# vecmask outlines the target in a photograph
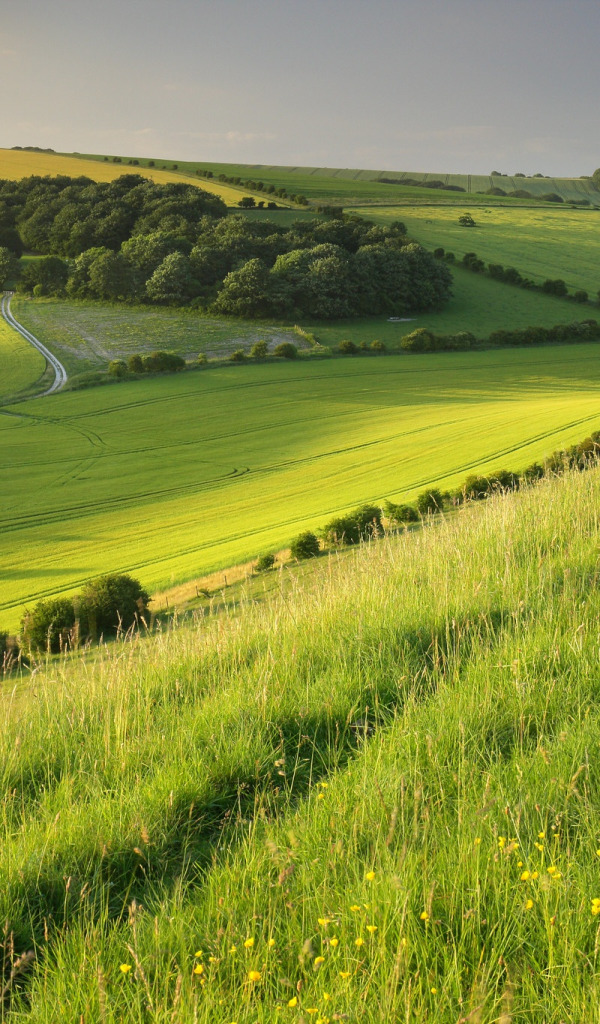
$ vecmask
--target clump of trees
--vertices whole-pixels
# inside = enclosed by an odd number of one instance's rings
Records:
[[[185,368],[186,363],[184,358],[175,353],[163,351],[157,351],[147,354],[131,354],[126,361],[119,359],[113,360],[109,363],[108,370],[109,375],[116,377],[125,377],[135,374],[166,372],[176,372]]]
[[[23,649],[33,652],[46,651],[50,653],[57,653],[77,646],[82,642],[97,639],[101,636],[114,636],[122,634],[139,624],[146,624],[150,597],[137,580],[125,574],[109,574],[88,582],[80,593],[73,598],[58,598],[40,601],[30,610],[26,610],[21,623],[20,642]]]
[[[449,351],[463,351],[490,345],[496,347],[518,347],[540,345],[554,343],[573,343],[600,340],[600,325],[594,318],[565,324],[559,324],[552,327],[532,326],[522,329],[507,330],[501,329],[491,332],[487,339],[478,339],[471,333],[465,331],[447,335],[437,334],[425,328],[418,328],[404,336],[400,342],[400,346],[404,351],[418,353]]]
[[[501,264],[491,263],[486,264],[475,252],[469,251],[462,258],[462,265],[474,273],[482,274],[494,279],[529,290],[537,290],[549,294],[572,299],[578,302],[588,301],[588,294],[582,290],[577,290],[573,295],[569,294],[567,286],[563,279],[546,279],[542,284],[537,284],[531,279],[525,276],[514,267],[505,267]],[[446,252],[443,247],[437,247],[433,252],[434,258],[451,262],[455,261],[454,253]]]
[[[287,226],[267,221],[251,221],[242,214],[225,217],[226,209],[221,200],[189,185],[179,184],[159,186],[133,173],[109,183],[94,183],[87,179],[26,179],[27,183],[0,182],[0,243],[10,250],[9,235],[17,249],[27,248],[44,256],[25,267],[18,286],[23,293],[198,307],[226,316],[336,319],[344,317],[381,314],[394,315],[441,308],[450,296],[451,276],[425,249],[409,242],[402,222],[379,227],[359,217],[346,215],[299,221]]]

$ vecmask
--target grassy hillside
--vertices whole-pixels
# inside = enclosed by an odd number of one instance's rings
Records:
[[[177,171],[169,170],[165,162],[157,162],[157,166],[152,168],[142,165],[130,166],[126,163],[115,163],[87,159],[78,155],[64,155],[0,149],[0,179],[17,180],[31,175],[42,176],[51,176],[64,175],[72,177],[85,176],[95,181],[112,181],[123,174],[139,174],[159,184],[182,182],[202,188],[221,197],[228,205],[235,206],[242,197],[250,194],[246,190],[216,182],[208,181]]]
[[[355,205],[366,202],[407,202],[428,198],[432,201],[452,204],[461,201],[461,194],[403,185],[402,181],[408,178],[423,181],[441,180],[444,184],[459,186],[468,194],[470,202],[504,203],[515,204],[523,201],[498,197],[478,196],[477,192],[484,192],[492,187],[500,187],[506,192],[523,189],[537,197],[553,192],[570,201],[586,198],[594,205],[600,205],[600,193],[589,178],[564,179],[558,178],[454,174],[417,171],[400,171],[252,164],[235,164],[198,161],[179,161],[178,167],[193,175],[198,168],[211,170],[215,176],[222,174],[232,177],[238,176],[245,180],[254,179],[302,194],[311,200]],[[87,154],[88,159],[103,160],[103,156]],[[393,184],[378,181],[382,177],[389,179]],[[148,164],[146,159],[139,164]],[[165,161],[154,161],[159,165]]]
[[[468,251],[474,251],[487,263],[499,263],[517,268],[523,275],[541,284],[546,278],[563,278],[571,290],[583,288],[595,299],[600,286],[600,266],[598,256],[600,240],[600,217],[596,211],[565,209],[512,209],[489,207],[475,211],[476,228],[464,228],[458,224],[458,211],[446,208],[433,209],[429,206],[399,212],[395,207],[375,211],[366,207],[356,212],[384,225],[401,217],[411,235],[428,248],[443,247],[460,258]],[[468,204],[464,204],[464,210],[469,210]]]
[[[152,588],[167,586],[283,546],[301,530],[322,525],[328,518],[363,501],[413,496],[428,485],[458,486],[469,472],[521,468],[564,444],[576,442],[600,425],[600,366],[596,346],[591,344],[537,349],[393,356],[224,367],[62,394],[6,409],[0,420],[4,475],[0,504],[0,571],[4,582],[0,603],[0,628],[16,625],[24,603],[78,588],[84,580],[107,571],[131,571]]]
[[[270,1024],[274,1021],[478,1021],[598,1022],[599,982],[598,845],[600,826],[597,550],[600,543],[600,478],[595,471],[463,511],[439,525],[364,549],[342,563],[319,563],[313,580],[265,609],[99,652],[92,663],[81,656],[39,667],[33,683],[5,689],[1,735],[0,914],[5,923],[6,978],[18,954],[33,948],[38,960],[22,964],[9,984],[5,1019],[13,1024],[52,1024],[59,1019],[139,1024]]]

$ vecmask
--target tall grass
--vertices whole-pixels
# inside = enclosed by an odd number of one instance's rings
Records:
[[[3,699],[0,920],[7,922],[4,1021],[267,1022],[278,1020],[598,1021],[598,920],[600,827],[598,621],[599,474],[595,471],[465,509],[438,524],[317,565],[314,577],[269,603],[187,628],[38,666],[32,679],[6,685]],[[31,948],[38,957],[10,979],[11,962]]]

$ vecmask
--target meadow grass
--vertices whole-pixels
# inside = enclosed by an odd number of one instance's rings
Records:
[[[291,591],[264,606],[152,637],[39,664],[34,679],[9,682],[1,704],[0,911],[15,956],[33,948],[38,960],[11,983],[0,1020],[52,1024],[58,1019],[149,1024],[270,1024],[274,1021],[478,1021],[598,1022],[600,779],[597,550],[600,539],[600,474],[595,470],[471,507],[413,533],[371,544],[341,560],[324,560]]]
[[[72,380],[92,370],[106,367],[113,358],[128,358],[131,354],[165,350],[176,352],[190,360],[196,359],[200,352],[210,357],[225,358],[233,351],[241,347],[248,351],[257,340],[264,339],[272,346],[282,341],[299,342],[290,327],[253,321],[217,319],[183,308],[141,306],[83,300],[33,299],[15,295],[11,304],[13,315],[41,340],[62,360]]]
[[[547,278],[563,278],[571,290],[585,289],[595,301],[600,285],[600,267],[598,257],[600,237],[600,217],[596,211],[565,209],[511,209],[488,206],[477,211],[475,228],[466,228],[458,225],[458,211],[446,208],[415,207],[401,213],[393,206],[386,210],[374,210],[367,208],[357,211],[378,223],[388,223],[400,217],[406,225],[409,234],[428,248],[441,246],[461,259],[465,252],[474,251],[484,262],[516,267],[523,275],[541,284]],[[469,210],[468,202],[462,205],[465,212]]]
[[[4,319],[0,317],[0,404],[4,404],[29,391],[37,385],[44,374],[46,369],[46,362],[43,356],[17,332],[10,328]]]
[[[320,528],[328,519],[366,501],[411,499],[428,486],[458,487],[469,473],[520,469],[558,447],[577,442],[599,426],[600,365],[595,344],[512,350],[316,360],[220,367],[56,395],[3,409],[0,420],[4,475],[0,506],[1,628],[14,628],[25,604],[59,593],[73,593],[88,579],[104,572],[132,572],[150,589],[165,588],[285,546],[302,530]]]
[[[247,190],[204,179],[159,167],[135,166],[93,160],[77,155],[64,155],[0,149],[0,179],[17,180],[33,175],[40,176],[52,176],[65,175],[71,177],[85,176],[95,181],[109,182],[125,174],[138,174],[158,184],[185,183],[217,195],[229,206],[236,206],[241,198],[250,194]]]

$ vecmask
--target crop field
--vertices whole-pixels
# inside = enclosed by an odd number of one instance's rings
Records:
[[[71,378],[105,367],[111,359],[162,349],[176,352],[190,360],[202,352],[209,357],[225,357],[239,347],[249,350],[255,341],[265,338],[271,345],[290,339],[298,346],[300,341],[287,326],[238,320],[214,319],[181,308],[132,306],[99,302],[27,298],[15,295],[11,309],[20,322],[48,345],[64,364]],[[389,323],[385,317],[335,323],[305,324],[323,345],[336,347],[346,337],[356,342],[382,340],[390,350],[397,348],[401,337],[418,326],[425,326],[439,333],[467,330],[482,338],[497,328],[515,329],[535,325],[550,326],[586,316],[582,308],[562,299],[516,288],[475,275],[459,267],[454,267],[453,298],[442,312],[421,315],[405,323]]]
[[[225,367],[57,395],[1,411],[0,438],[4,471],[0,508],[1,627],[15,627],[25,605],[45,596],[76,590],[84,580],[108,571],[132,571],[148,588],[161,588],[283,546],[294,536],[365,500],[410,498],[428,485],[458,486],[471,470],[517,469],[600,427],[600,360],[595,345],[390,357]]]
[[[0,179],[17,180],[31,175],[42,176],[51,176],[64,175],[73,177],[86,176],[95,181],[111,181],[124,174],[139,174],[159,184],[176,183],[185,183],[220,196],[228,205],[235,206],[242,197],[250,194],[246,190],[216,182],[209,181],[160,167],[132,166],[88,159],[73,155],[68,156],[56,154],[0,149]]]
[[[405,223],[409,234],[428,248],[442,246],[460,258],[468,251],[473,251],[486,262],[516,267],[521,273],[539,283],[548,278],[562,278],[572,290],[585,288],[594,299],[600,287],[600,216],[596,211],[553,208],[534,209],[489,207],[477,210],[474,229],[458,225],[459,213],[454,209],[423,207],[400,211],[392,206],[385,210],[360,209],[356,212],[381,224],[400,219]],[[465,203],[460,212],[469,212],[469,205]]]
[[[30,390],[43,375],[46,367],[46,362],[42,355],[21,337],[17,332],[10,328],[4,319],[0,317],[0,404],[4,404],[19,395]]]

